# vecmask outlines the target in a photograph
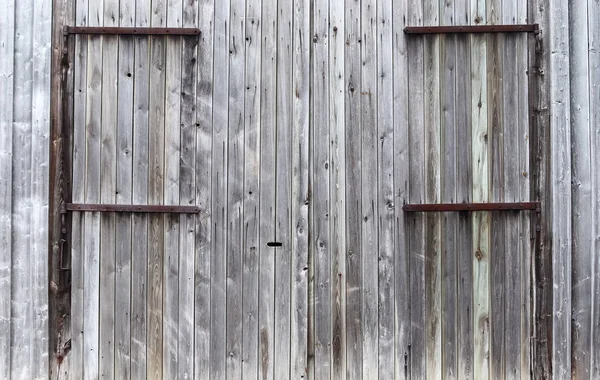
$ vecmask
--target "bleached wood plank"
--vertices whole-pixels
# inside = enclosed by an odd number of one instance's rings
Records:
[[[548,48],[550,52],[549,61],[550,91],[549,98],[551,154],[550,180],[553,201],[550,215],[571,215],[572,209],[571,136],[570,125],[571,119],[570,104],[569,51],[569,33],[568,29],[569,7],[566,2],[550,0],[548,4],[549,20],[549,39]],[[552,218],[552,278],[553,288],[552,297],[553,301],[552,344],[552,377],[557,380],[569,378],[571,371],[571,312],[572,304],[571,295],[572,273],[572,219],[567,218]]]
[[[258,380],[259,358],[258,354],[259,338],[258,322],[259,318],[259,238],[260,216],[259,212],[261,148],[260,144],[261,126],[261,93],[260,89],[261,73],[261,46],[262,42],[261,31],[262,26],[261,15],[261,1],[246,2],[245,43],[245,77],[244,144],[245,148],[244,161],[244,204],[242,253],[243,251],[242,288],[242,345],[241,349],[243,377],[252,380]]]
[[[293,15],[294,34],[293,41],[293,86],[295,95],[293,99],[292,144],[292,166],[291,191],[292,195],[291,218],[291,273],[292,289],[291,298],[290,369],[290,378],[308,378],[308,346],[309,300],[308,296],[309,268],[309,206],[306,201],[309,197],[309,185],[310,181],[309,168],[310,106],[310,20],[311,2],[306,0],[294,2]]]
[[[474,340],[473,345],[474,355],[473,359],[474,367],[473,377],[477,379],[487,379],[489,375],[490,307],[489,270],[489,232],[490,218],[489,213],[473,213],[472,257],[473,267],[473,332]],[[487,70],[486,49],[486,36],[474,35],[471,38],[471,89],[472,163],[473,176],[472,180],[473,202],[488,202],[489,182],[488,153],[488,141],[486,137],[488,133],[488,107],[486,75]],[[484,0],[472,0],[470,12],[472,24],[486,24],[486,5]]]
[[[360,96],[361,74],[360,47],[359,41],[361,37],[360,20],[360,3],[350,0],[345,0],[345,32],[344,36],[346,43],[344,61],[346,76],[345,138],[346,158],[345,162],[346,170],[346,183],[352,184],[346,187],[346,248],[346,280],[345,284],[346,300],[346,378],[350,380],[362,379],[363,334],[362,323],[362,288],[361,277],[362,267],[361,263],[362,239],[361,229],[362,223],[362,213],[360,184],[361,180],[361,105]]]
[[[117,75],[118,87],[117,99],[118,105],[116,141],[117,160],[116,165],[116,203],[125,204],[133,204],[133,138],[134,98],[134,81],[135,59],[134,39],[130,37],[121,37],[118,41],[118,71]],[[131,378],[131,337],[132,269],[132,215],[124,214],[116,214],[116,262],[115,287],[118,291],[115,302],[115,378]],[[119,2],[119,26],[134,26],[135,16],[135,1],[131,0]]]
[[[408,40],[403,30],[408,24],[408,0],[402,0],[393,4],[392,56],[393,62],[393,97],[394,169],[393,175],[394,183],[394,198],[393,203],[395,218],[394,251],[395,255],[394,266],[395,298],[394,317],[395,331],[394,335],[395,343],[395,379],[406,379],[410,378],[409,359],[409,352],[411,344],[410,306],[409,255],[409,225],[410,219],[405,217],[401,205],[408,202],[409,178],[409,102],[408,76],[409,72]]]
[[[112,204],[116,203],[117,129],[118,114],[117,100],[118,90],[117,86],[118,56],[118,37],[112,36],[102,37],[102,44],[101,125],[100,178],[100,203]],[[115,292],[116,260],[116,213],[100,213],[100,288],[99,369],[100,375],[109,379],[115,378],[115,310],[116,296]],[[105,0],[103,4],[103,26],[118,26],[119,2],[115,0]]]
[[[378,375],[379,379],[394,378],[395,346],[395,323],[394,319],[395,283],[394,261],[395,257],[394,244],[394,224],[395,220],[394,191],[394,119],[393,96],[393,48],[392,0],[379,0],[377,4],[376,43],[377,65],[376,69],[377,79],[377,137],[375,145],[377,145],[377,161],[378,185],[377,204],[379,217],[377,221],[379,226],[378,239],[378,308],[379,312],[378,321]],[[401,72],[397,75],[407,75]]]
[[[574,378],[590,378],[593,328],[592,321],[593,281],[593,258],[595,250],[595,241],[593,232],[594,210],[591,206],[593,193],[593,175],[598,172],[592,165],[592,146],[593,132],[590,123],[590,94],[588,46],[588,4],[584,2],[571,2],[569,7],[568,28],[573,37],[569,38],[569,57],[570,103],[571,143],[569,147],[571,151],[572,183],[572,254],[571,327],[571,366],[570,375]]]
[[[311,207],[311,222],[312,228],[310,232],[313,256],[314,290],[313,294],[314,310],[314,324],[311,332],[314,336],[314,379],[329,379],[331,374],[331,273],[329,215],[329,190],[330,186],[329,177],[329,73],[329,42],[328,38],[329,26],[329,1],[324,0],[314,2],[312,38],[312,58],[311,63],[314,73],[311,84],[312,94],[312,126],[315,136],[312,141],[311,146],[312,165],[311,170],[313,201]]]
[[[440,133],[440,201],[444,203],[457,202],[457,189],[460,184],[457,172],[459,151],[464,149],[456,145],[465,142],[457,138],[460,129],[464,129],[466,125],[456,123],[457,115],[456,83],[457,59],[456,36],[447,35],[440,38]],[[441,247],[440,251],[442,304],[441,305],[441,355],[441,376],[446,379],[458,379],[457,365],[458,349],[457,315],[459,310],[457,289],[458,285],[458,239],[459,215],[455,213],[442,213],[441,218]],[[455,10],[454,3],[446,2],[440,10],[440,25],[455,25]]]
[[[196,106],[197,98],[198,38],[184,37],[182,41],[181,96],[181,117],[179,179],[179,201],[181,205],[196,204],[195,194],[196,188],[196,155],[197,123]],[[189,379],[194,377],[194,331],[195,245],[198,232],[196,228],[196,215],[185,214],[180,216],[180,242],[178,300],[179,307],[178,314],[179,327],[177,332],[178,352],[178,361],[177,376],[181,379]],[[183,1],[182,27],[193,27],[197,25],[198,10],[196,1]]]
[[[165,70],[164,140],[164,180],[163,184],[164,204],[179,204],[181,136],[181,70],[182,64],[181,37],[170,36],[165,39]],[[179,291],[179,272],[180,250],[179,244],[180,232],[180,216],[173,214],[166,214],[164,218],[163,279],[163,312],[162,325],[163,341],[162,354],[163,376],[167,378],[176,378],[178,371]],[[166,0],[166,27],[181,27],[182,11],[182,0]]]
[[[441,325],[442,321],[441,262],[441,214],[426,214],[425,219],[425,318],[423,322],[425,326],[426,370],[427,377],[433,379],[441,379],[442,371],[442,336]],[[424,107],[425,171],[425,202],[430,203],[440,203],[440,197],[440,62],[439,58],[440,50],[439,36],[424,36],[424,84],[425,90]],[[439,25],[439,5],[437,0],[428,0],[423,2],[423,17],[425,25]]]
[[[409,203],[423,203],[425,199],[425,169],[424,100],[424,47],[423,38],[408,40],[408,106],[409,176],[409,183],[408,187]],[[409,238],[410,320],[410,346],[408,364],[411,378],[425,378],[426,374],[425,322],[425,267],[424,263],[425,233],[424,218],[422,214],[414,214],[408,224]],[[412,0],[408,3],[408,26],[418,26],[423,24],[423,7],[420,1]]]
[[[165,131],[166,82],[167,61],[166,56],[167,37],[150,37],[149,100],[148,190],[148,204],[164,204],[165,200]],[[164,284],[163,273],[165,265],[165,230],[167,226],[164,215],[153,215],[149,217],[148,236],[148,261],[147,338],[147,377],[163,378],[163,358],[163,320]],[[150,27],[166,26],[166,1],[162,0],[151,4]]]
[[[215,5],[214,21],[215,25],[214,34],[214,69],[213,80],[215,84],[213,96],[213,138],[212,161],[212,213],[214,217],[212,237],[211,264],[211,334],[210,379],[226,379],[226,282],[226,267],[228,228],[227,190],[228,180],[227,170],[228,166],[228,133],[229,71],[230,28],[232,25],[230,21],[230,3],[225,1]]]
[[[263,0],[262,5],[261,81],[260,85],[261,97],[261,128],[260,145],[261,149],[259,217],[260,221],[259,234],[259,345],[258,353],[259,363],[258,379],[273,378],[274,364],[274,307],[275,289],[274,285],[275,273],[275,249],[266,246],[267,242],[271,241],[275,235],[275,162],[276,128],[277,119],[275,105],[277,97],[276,89],[277,21],[277,0]]]
[[[274,362],[274,378],[286,378],[291,376],[290,369],[290,353],[289,349],[291,341],[290,331],[291,315],[290,305],[291,287],[291,238],[292,234],[291,215],[291,184],[290,179],[292,175],[291,157],[292,149],[291,141],[293,124],[292,102],[295,92],[292,86],[292,52],[293,30],[292,3],[279,1],[277,5],[277,75],[277,90],[276,110],[277,120],[276,131],[275,194],[275,239],[284,245],[275,249],[275,267]]]
[[[14,55],[15,13],[15,2],[11,0],[5,3],[5,10],[0,16],[0,56],[4,57],[0,61],[0,222],[4,226],[0,231],[0,292],[0,373],[10,374],[11,344],[11,314],[12,240],[12,171],[13,149],[13,110],[14,80],[13,76],[15,59]]]
[[[332,310],[332,366],[331,377],[335,379],[342,378],[346,375],[346,293],[344,284],[346,283],[346,201],[345,126],[345,98],[346,84],[344,48],[345,48],[345,34],[344,3],[340,1],[330,1],[329,8],[329,27],[328,31],[330,51],[329,58],[329,95],[330,99],[329,122],[331,143],[330,154],[330,200],[331,204],[330,219],[330,243],[332,259],[331,270],[332,292],[331,296]]]
[[[211,336],[210,308],[211,302],[211,271],[213,228],[212,217],[213,213],[211,193],[212,185],[212,175],[213,91],[213,30],[214,0],[203,0],[198,3],[198,27],[202,30],[202,34],[198,40],[198,68],[196,106],[197,127],[196,142],[196,164],[195,168],[196,188],[196,203],[202,210],[196,218],[196,228],[194,276],[195,291],[194,300],[194,379],[210,379],[210,360],[212,353],[210,348]]]
[[[226,378],[231,379],[240,379],[242,375],[242,298],[243,226],[244,210],[243,206],[244,190],[244,161],[245,149],[244,110],[245,32],[245,5],[243,0],[232,0],[230,4],[229,23],[230,29],[228,46],[229,56],[228,137],[226,141],[227,163],[226,173],[227,179],[225,224],[227,229],[226,254],[226,345]]]
[[[148,232],[148,216],[141,214],[132,214],[132,237],[131,290],[132,294],[131,307],[131,379],[145,379],[147,374],[148,312],[147,306],[148,296],[148,247],[149,243]],[[133,204],[148,204],[149,166],[149,99],[150,95],[149,82],[150,63],[147,58],[150,51],[150,38],[136,38],[134,42],[135,56],[135,65],[133,74],[134,82],[133,144],[132,195]],[[150,3],[137,0],[135,12],[135,26],[148,26],[150,22]]]

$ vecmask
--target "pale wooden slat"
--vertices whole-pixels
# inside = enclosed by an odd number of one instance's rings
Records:
[[[549,19],[548,30],[552,30],[547,46],[551,53],[549,57],[549,73],[551,86],[549,96],[550,128],[551,142],[550,147],[551,155],[550,182],[552,197],[551,215],[572,215],[571,140],[570,124],[571,114],[569,104],[570,95],[569,76],[569,33],[568,29],[569,11],[568,4],[561,1],[550,0],[548,5]],[[571,296],[572,274],[572,221],[570,217],[564,218],[552,218],[552,281],[553,285],[552,298],[553,302],[552,325],[552,378],[557,380],[569,378],[571,373],[571,315],[572,301]]]
[[[361,37],[360,22],[360,4],[351,0],[346,0],[345,5],[345,31],[344,38],[346,42],[344,61],[346,77],[345,95],[346,101],[345,113],[346,183],[346,236],[346,280],[345,284],[346,300],[346,378],[350,380],[362,379],[362,356],[363,346],[362,311],[361,256],[362,236],[361,232],[362,220],[361,193],[359,184],[361,184],[361,108],[360,95],[361,73],[360,46],[358,41]]]
[[[244,161],[245,149],[244,108],[245,34],[245,5],[243,0],[231,0],[230,5],[229,22],[230,27],[228,47],[229,55],[228,136],[226,143],[227,161],[228,165],[224,173],[227,177],[225,226],[227,230],[226,251],[226,351],[226,379],[240,379],[242,375],[242,296],[243,236],[244,206],[243,202],[244,194]]]
[[[260,85],[261,97],[261,109],[260,113],[261,127],[260,145],[261,149],[260,175],[259,226],[259,345],[258,353],[259,367],[258,375],[259,379],[268,378],[273,378],[274,364],[274,307],[275,289],[274,285],[275,273],[275,249],[266,246],[267,242],[272,241],[275,234],[275,180],[276,110],[276,78],[277,4],[276,0],[263,0],[262,5],[261,81]]]
[[[490,311],[489,267],[489,237],[490,218],[489,213],[473,213],[472,238],[473,286],[473,347],[474,379],[486,379],[490,376],[489,371]],[[472,180],[473,202],[487,202],[489,194],[488,141],[486,137],[488,133],[488,101],[486,77],[487,70],[486,47],[486,36],[474,35],[471,38],[471,103],[472,153],[471,157],[473,174]],[[471,24],[486,24],[486,14],[485,1],[475,0],[471,2]]]
[[[378,245],[378,308],[379,312],[378,321],[378,375],[380,379],[394,379],[395,345],[395,335],[394,304],[395,300],[394,265],[395,252],[394,245],[395,200],[394,195],[394,119],[393,96],[393,48],[392,0],[377,1],[377,30],[376,35],[377,65],[376,69],[377,79],[377,137],[376,144],[378,148],[377,157],[378,187],[377,201],[379,217],[377,221],[379,228]]]
[[[312,128],[315,136],[312,140],[311,149],[312,164],[311,171],[313,200],[310,211],[312,228],[310,232],[313,257],[314,289],[313,295],[314,309],[314,322],[311,333],[314,337],[314,379],[329,379],[331,374],[331,273],[330,249],[329,170],[329,84],[329,41],[327,37],[329,27],[328,0],[315,1],[314,6],[311,35],[313,39],[312,47],[313,51],[311,64],[314,72],[311,85],[312,93]]]
[[[344,3],[340,1],[330,1],[329,8],[329,44],[330,48],[329,61],[329,94],[330,98],[329,121],[331,142],[330,155],[330,200],[331,204],[330,219],[330,243],[332,259],[331,270],[332,292],[331,296],[332,310],[332,366],[331,377],[335,379],[342,378],[346,375],[346,293],[344,285],[346,281],[346,206],[345,125],[345,97],[346,85],[344,47],[345,49]]]
[[[275,189],[275,224],[274,239],[282,243],[281,247],[275,248],[275,272],[274,355],[274,378],[287,378],[292,376],[290,369],[290,353],[289,349],[291,341],[290,329],[291,317],[290,303],[291,289],[291,256],[292,252],[291,235],[291,183],[289,179],[292,174],[291,157],[292,147],[291,142],[293,125],[292,102],[295,91],[292,86],[292,43],[293,39],[292,10],[292,3],[279,1],[277,5],[277,59],[276,110],[277,122],[276,126]]]
[[[15,59],[14,55],[15,13],[15,1],[7,1],[5,5],[5,10],[0,16],[0,56],[4,57],[0,61],[0,223],[4,226],[0,231],[0,292],[0,373],[10,374],[11,346],[11,314],[12,240],[12,171],[13,149],[13,109],[14,81],[13,76]]]
[[[135,56],[134,41],[131,37],[120,37],[118,43],[118,71],[117,75],[118,87],[117,99],[118,105],[116,141],[117,160],[116,165],[116,203],[125,204],[133,204],[133,151],[133,127],[132,123],[134,115],[134,60]],[[118,291],[115,302],[115,378],[131,378],[131,322],[132,244],[132,215],[116,214],[116,264],[115,287]],[[135,18],[135,0],[119,2],[119,26],[133,26]]]
[[[229,70],[230,29],[233,25],[230,21],[230,3],[225,1],[219,3],[215,2],[214,25],[214,59],[213,82],[215,83],[213,97],[213,137],[212,160],[212,214],[214,218],[212,234],[213,238],[211,250],[211,308],[210,378],[218,380],[226,378],[226,275],[226,269],[228,226],[227,192],[228,178],[227,172],[228,164],[228,130]]]
[[[213,71],[213,28],[214,0],[203,0],[198,3],[198,27],[202,29],[202,34],[198,40],[198,66],[196,110],[197,123],[195,176],[196,180],[196,204],[203,210],[196,218],[194,281],[195,286],[194,305],[194,379],[210,379],[210,359],[212,354],[210,350],[211,334],[210,310],[211,300],[210,270],[212,257],[211,253],[213,232],[211,191],[212,187],[212,163],[213,87],[212,75]]]
[[[457,135],[460,129],[464,129],[466,125],[456,123],[457,115],[456,83],[457,59],[456,36],[448,35],[440,38],[440,126],[441,130],[440,143],[440,177],[441,185],[440,202],[457,202],[457,189],[460,184],[457,174],[457,156],[462,148],[457,148],[457,143],[463,143],[464,140],[458,140]],[[441,374],[444,379],[458,379],[457,365],[458,349],[457,315],[460,307],[457,302],[458,270],[457,272],[458,254],[458,240],[462,237],[458,236],[459,215],[452,213],[443,213],[441,217],[441,279],[442,298],[441,311],[442,353],[441,357],[442,363]],[[454,3],[446,3],[440,11],[440,25],[454,25],[455,10]]]
[[[163,184],[164,204],[179,204],[180,179],[181,131],[180,113],[181,107],[182,42],[180,37],[170,36],[165,39],[165,70],[164,140],[164,180]],[[162,323],[163,341],[162,354],[163,376],[167,378],[176,378],[178,371],[179,293],[179,279],[180,249],[179,245],[180,231],[180,215],[169,214],[164,216],[163,281],[163,316]],[[166,0],[166,26],[175,28],[181,27],[182,13],[182,2],[178,0]]]
[[[246,3],[245,44],[245,75],[244,144],[245,148],[244,161],[244,205],[242,247],[243,256],[242,283],[242,345],[241,349],[243,378],[250,380],[257,380],[259,364],[258,348],[259,342],[258,318],[259,288],[259,225],[260,170],[261,156],[260,138],[261,132],[260,116],[261,93],[260,89],[261,73],[261,46],[262,42],[261,33],[261,1]]]
[[[423,203],[425,199],[425,170],[424,97],[424,44],[422,39],[410,39],[407,46],[408,64],[408,111],[409,171],[408,199],[409,203]],[[407,230],[409,242],[410,316],[410,346],[408,363],[411,378],[425,378],[426,372],[425,325],[425,285],[424,266],[425,231],[424,218],[422,214],[415,214],[408,223]],[[422,25],[423,6],[419,1],[411,0],[408,4],[408,25],[413,26]]]
[[[425,217],[425,246],[423,252],[425,256],[425,318],[423,322],[425,326],[426,370],[427,377],[433,379],[441,379],[442,371],[442,333],[441,328],[442,312],[441,245],[441,215],[429,213]],[[440,199],[440,96],[439,88],[440,84],[440,49],[439,36],[424,37],[424,85],[425,89],[424,106],[425,171],[425,202],[430,203],[439,203]],[[435,0],[428,0],[423,2],[423,16],[425,25],[439,25],[439,3]]]
[[[395,197],[393,201],[395,220],[394,250],[395,254],[394,266],[395,298],[394,318],[395,328],[395,379],[406,379],[410,378],[409,361],[409,350],[411,346],[410,333],[411,329],[410,318],[409,243],[409,231],[408,227],[410,219],[406,217],[401,205],[408,202],[409,179],[409,102],[408,75],[409,71],[408,40],[403,30],[408,24],[408,0],[401,0],[393,3],[393,52],[393,84],[394,156],[394,187]]]
[[[572,252],[571,329],[571,378],[591,378],[592,325],[593,279],[593,258],[595,250],[595,242],[593,230],[593,220],[595,211],[592,207],[593,185],[593,177],[597,170],[592,165],[591,139],[596,132],[591,130],[590,118],[590,108],[597,106],[590,104],[588,42],[588,2],[572,2],[569,8],[568,27],[573,36],[569,38],[569,52],[571,64],[569,68],[570,82],[570,109],[571,143],[572,191]]]
[[[179,180],[179,200],[181,205],[195,204],[196,178],[196,164],[197,114],[196,116],[198,53],[198,38],[184,37],[182,41],[181,105],[181,116]],[[194,378],[194,333],[195,245],[198,232],[196,228],[196,215],[185,214],[180,216],[180,232],[179,283],[178,297],[179,311],[178,318],[179,326],[177,334],[178,348],[178,367],[177,376],[181,379]],[[183,2],[182,27],[189,27],[197,25],[197,4],[193,2]]]
[[[306,201],[309,197],[309,185],[310,181],[309,168],[310,104],[310,49],[307,49],[307,44],[310,39],[310,20],[311,2],[306,0],[295,1],[293,12],[294,35],[293,40],[293,81],[294,95],[293,99],[292,144],[292,164],[291,190],[292,196],[290,237],[291,241],[291,274],[292,288],[291,292],[290,373],[291,378],[308,378],[308,346],[309,300],[308,295],[309,271],[309,206]]]

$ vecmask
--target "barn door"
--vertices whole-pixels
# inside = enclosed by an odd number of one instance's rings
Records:
[[[514,27],[512,33],[499,33],[491,28],[464,33],[440,26],[439,30],[407,28],[409,69],[409,139],[412,143],[409,158],[410,185],[408,203],[404,206],[409,257],[411,340],[408,364],[413,377],[500,378],[529,377],[530,369],[532,254],[532,220],[539,206],[531,201],[530,182],[528,43],[527,34]]]

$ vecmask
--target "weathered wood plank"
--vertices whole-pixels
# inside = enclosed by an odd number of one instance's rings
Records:
[[[197,100],[198,38],[184,37],[182,43],[181,104],[181,117],[179,179],[179,200],[181,205],[197,204],[195,197],[196,187],[196,157],[197,123],[196,104]],[[177,376],[181,379],[189,379],[194,377],[194,311],[195,245],[198,232],[196,228],[196,215],[185,214],[180,216],[180,235],[179,278],[178,298],[179,310],[178,318],[179,326],[177,333],[178,351],[178,367]],[[197,25],[198,10],[196,1],[184,1],[183,6],[182,27],[192,27]]]
[[[548,4],[550,39],[548,48],[550,52],[550,106],[551,166],[550,170],[552,197],[551,215],[571,215],[572,209],[571,147],[570,116],[569,39],[568,23],[569,17],[569,5],[563,1],[550,0]],[[557,380],[569,378],[571,369],[571,314],[572,302],[571,297],[572,275],[572,221],[570,217],[564,218],[552,218],[552,285],[553,312],[552,335],[552,377]]]
[[[442,333],[441,328],[442,312],[441,245],[441,215],[429,213],[425,217],[425,317],[423,321],[425,326],[426,372],[428,378],[437,379],[442,377]],[[440,203],[440,94],[439,90],[440,82],[440,49],[439,36],[424,36],[424,84],[425,88],[424,107],[425,171],[425,203]],[[423,17],[425,25],[439,25],[439,3],[435,0],[426,0],[423,5]]]
[[[261,126],[260,143],[261,159],[260,163],[259,248],[259,347],[258,351],[259,367],[258,375],[259,379],[268,379],[273,378],[274,364],[274,336],[275,258],[275,249],[266,246],[267,242],[272,241],[275,234],[275,164],[276,128],[277,120],[275,104],[277,97],[276,89],[277,21],[277,0],[262,0],[261,76],[260,80],[261,102],[260,120]]]
[[[258,313],[259,303],[259,230],[260,174],[261,152],[260,142],[261,128],[261,93],[260,89],[261,77],[261,46],[262,42],[261,31],[262,24],[261,17],[261,1],[246,3],[245,42],[245,77],[244,144],[245,148],[244,161],[244,204],[242,247],[243,260],[242,279],[242,345],[241,349],[243,378],[250,380],[258,380],[259,357],[257,349],[259,345]]]
[[[291,210],[292,200],[290,179],[292,175],[291,157],[292,149],[291,141],[293,124],[292,104],[294,93],[291,70],[293,59],[292,51],[293,47],[293,15],[291,2],[283,2],[279,1],[277,5],[277,61],[276,109],[277,123],[276,128],[275,197],[275,239],[284,245],[275,249],[275,309],[274,320],[275,324],[274,339],[274,378],[286,378],[291,377],[290,368],[290,346],[291,312],[290,307],[291,285],[291,257],[292,251]]]
[[[116,203],[125,204],[133,204],[133,125],[132,121],[134,116],[134,80],[135,60],[134,40],[130,37],[120,37],[118,43],[118,90],[117,99],[118,105],[116,141],[117,160],[116,165]],[[131,286],[132,268],[132,215],[124,214],[116,214],[116,262],[115,289],[118,289],[115,304],[115,378],[131,378],[131,316],[132,290]],[[121,1],[119,7],[119,26],[133,26],[135,19],[135,0]]]
[[[331,374],[331,283],[330,228],[329,191],[330,187],[329,176],[329,73],[329,1],[325,0],[315,1],[312,24],[312,61],[313,73],[311,86],[312,92],[312,125],[314,136],[311,146],[312,168],[311,172],[313,200],[311,210],[312,229],[310,231],[314,270],[314,291],[313,295],[314,309],[314,323],[313,327],[314,341],[314,379],[329,379]]]
[[[378,375],[379,379],[394,378],[395,348],[395,335],[394,304],[395,300],[394,265],[394,225],[395,221],[394,196],[394,131],[393,82],[393,48],[392,0],[387,0],[377,1],[376,34],[377,68],[377,144],[378,148],[377,153],[378,192],[377,199],[379,217],[377,221],[379,226],[378,241],[378,308],[379,312],[378,321]]]
[[[212,187],[212,174],[213,90],[212,74],[213,70],[213,27],[214,4],[213,0],[203,0],[198,3],[198,26],[202,29],[202,34],[198,40],[198,70],[196,104],[197,129],[196,140],[196,159],[195,176],[197,180],[196,187],[196,203],[203,210],[196,218],[196,229],[194,279],[195,288],[194,315],[195,336],[194,341],[194,379],[209,379],[210,374],[211,342],[210,320],[211,290],[210,280],[211,276],[211,253],[213,232],[211,191]]]
[[[423,203],[425,199],[425,146],[424,123],[424,46],[423,39],[408,39],[408,58],[409,62],[408,75],[408,81],[409,95],[408,106],[409,176],[408,194],[410,203]],[[411,378],[425,378],[426,374],[425,322],[425,240],[425,231],[424,218],[422,214],[414,214],[408,224],[409,237],[410,321],[410,346],[408,362]],[[423,9],[421,1],[411,0],[408,4],[408,24],[412,26],[422,25]]]
[[[0,61],[0,222],[4,226],[0,231],[0,285],[0,373],[10,374],[11,356],[11,288],[12,266],[12,190],[13,124],[14,80],[13,76],[15,59],[14,55],[15,13],[15,1],[10,0],[4,4],[5,10],[0,16],[1,31],[0,36],[0,56],[4,57]]]
[[[360,186],[362,173],[361,166],[361,97],[360,93],[361,77],[360,45],[361,34],[360,23],[360,3],[352,0],[345,0],[345,37],[346,43],[344,61],[346,76],[345,138],[346,158],[345,162],[346,170],[346,183],[352,185],[346,187],[346,280],[345,286],[346,298],[346,359],[347,367],[346,377],[350,380],[363,379],[362,369],[363,346],[362,291],[361,275],[362,271],[361,257],[362,247],[362,207]]]
[[[457,146],[465,141],[457,138],[460,129],[466,128],[464,124],[457,124],[456,95],[456,83],[457,59],[456,36],[448,35],[440,39],[440,130],[440,202],[457,202],[457,189],[460,184],[457,174],[458,154],[462,149]],[[458,348],[457,315],[459,310],[457,288],[458,239],[459,215],[455,213],[443,213],[441,217],[441,261],[441,289],[442,293],[441,316],[441,361],[442,365],[441,370],[442,377],[446,379],[456,379],[458,375],[457,366]],[[455,25],[455,4],[446,2],[440,10],[440,25]]]
[[[329,59],[329,94],[330,100],[329,121],[331,145],[330,150],[330,226],[331,276],[332,334],[331,338],[332,350],[331,377],[335,379],[342,378],[346,375],[346,294],[344,285],[346,281],[346,206],[345,125],[345,95],[346,85],[344,48],[345,44],[345,34],[344,3],[339,1],[330,1],[329,8],[329,26],[328,33],[330,50]]]
[[[170,36],[165,38],[166,50],[164,72],[165,70],[164,140],[164,205],[179,204],[181,136],[181,89],[182,45],[181,37]],[[179,245],[180,231],[180,215],[169,214],[164,216],[163,294],[163,316],[162,323],[163,341],[162,354],[163,378],[176,378],[178,371],[179,303],[179,269],[180,249]],[[182,0],[166,0],[166,27],[181,27],[182,15]]]
[[[229,77],[228,116],[228,137],[226,141],[227,163],[227,195],[226,220],[227,236],[226,259],[226,354],[226,378],[231,379],[240,379],[242,375],[242,314],[243,226],[244,210],[243,206],[244,190],[244,167],[245,145],[244,112],[245,92],[244,88],[245,56],[245,5],[243,0],[231,0],[230,5],[229,23],[230,27],[229,40]]]
[[[486,379],[490,376],[489,372],[490,338],[490,327],[489,250],[489,237],[490,217],[489,213],[473,213],[473,253],[473,321],[474,379]],[[474,35],[471,38],[471,81],[472,165],[473,175],[472,180],[473,202],[487,202],[489,197],[488,138],[488,101],[486,77],[487,70],[486,47],[486,36]],[[476,24],[486,23],[486,12],[485,1],[477,0],[471,2],[471,23]]]
[[[292,143],[292,167],[291,190],[292,196],[291,219],[291,230],[290,234],[292,255],[291,270],[292,291],[290,308],[292,312],[291,319],[290,378],[308,379],[308,362],[309,306],[308,290],[309,274],[309,203],[308,205],[310,176],[309,174],[310,98],[310,20],[311,2],[306,0],[294,2],[293,15],[294,32],[293,37],[293,81],[294,95],[293,100]]]
[[[409,177],[409,102],[408,76],[409,70],[408,42],[403,30],[408,24],[408,0],[402,0],[393,4],[392,34],[393,42],[392,50],[393,68],[393,134],[394,170],[393,174],[394,184],[394,198],[393,203],[395,218],[394,253],[394,276],[395,288],[394,292],[395,356],[395,379],[406,379],[410,378],[409,363],[409,356],[411,344],[410,337],[410,314],[409,247],[409,218],[406,218],[401,206],[408,201]],[[405,72],[408,75],[398,75]]]
[[[211,292],[210,365],[210,378],[219,380],[226,378],[226,277],[226,268],[228,229],[227,189],[228,181],[227,170],[229,157],[227,153],[228,141],[228,133],[229,71],[230,30],[232,26],[230,18],[230,5],[228,1],[224,1],[218,4],[215,1],[214,20],[214,67],[213,82],[217,84],[214,88],[213,109],[212,188],[212,215],[214,216],[212,236],[211,261]]]

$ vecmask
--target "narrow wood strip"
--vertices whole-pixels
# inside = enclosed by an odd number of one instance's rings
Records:
[[[202,210],[198,206],[156,205],[149,205],[139,204],[135,205],[115,204],[92,204],[66,203],[65,207],[67,211],[103,212],[118,212],[141,213],[184,213],[193,214],[198,213]]]
[[[468,25],[446,26],[418,26],[406,27],[403,31],[407,34],[440,34],[451,33],[455,34],[464,33],[520,33],[518,32],[529,33],[538,32],[539,28],[538,24],[505,25],[495,24],[497,25]]]
[[[466,211],[508,211],[512,210],[516,211],[525,210],[539,210],[541,206],[539,202],[527,202],[505,203],[496,203],[491,202],[487,203],[452,203],[442,204],[444,203],[436,204],[407,204],[402,207],[405,212],[423,212]]]
[[[99,27],[67,26],[65,30],[65,34],[78,35],[76,34],[95,35],[169,35],[173,36],[184,35],[201,35],[200,29],[196,28],[164,27]]]

